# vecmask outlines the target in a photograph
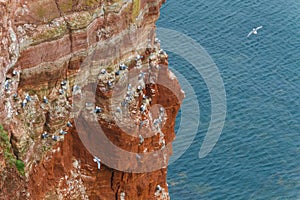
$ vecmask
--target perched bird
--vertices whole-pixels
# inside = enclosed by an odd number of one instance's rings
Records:
[[[158,191],[162,191],[162,187],[159,185],[157,185],[156,190]]]
[[[159,120],[157,119],[156,118],[153,122],[154,127],[155,126],[158,126],[159,124]]]
[[[68,127],[72,127],[72,123],[69,121],[68,120],[67,125]]]
[[[166,52],[162,49],[160,49],[159,52],[159,54],[166,54]]]
[[[59,94],[63,95],[64,94],[64,90],[60,88],[59,91],[58,89]]]
[[[46,96],[43,97],[43,102],[47,104],[49,102]]]
[[[68,134],[67,133],[67,132],[62,130],[62,128],[59,133],[62,135]]]
[[[105,74],[106,73],[106,69],[101,69],[101,74]]]
[[[138,161],[142,158],[141,157],[139,154],[136,154],[136,158]]]
[[[256,34],[255,35],[259,32],[256,32],[264,26],[260,26],[256,28],[253,28],[251,32],[248,32],[250,33],[246,36],[248,37],[252,35],[252,34]]]
[[[55,135],[52,135],[52,139],[55,141],[58,141],[59,137]]]
[[[73,92],[79,90],[80,90],[80,86],[76,85],[74,85],[73,88]]]
[[[13,97],[15,101],[18,100],[18,94],[16,92],[13,96]]]
[[[119,68],[120,70],[124,70],[128,68],[125,64],[121,63],[123,64],[120,64]]]
[[[19,72],[14,69],[12,73],[13,76],[16,76],[18,73]]]
[[[144,141],[144,139],[142,135],[139,135],[139,144],[141,145]]]
[[[31,101],[32,100],[29,94],[27,93],[26,92],[25,98],[27,101]]]
[[[61,83],[61,86],[65,86],[67,84],[67,80],[63,80]]]
[[[24,99],[21,104],[22,108],[24,108],[26,106],[27,102],[27,101],[28,100]]]
[[[140,74],[138,76],[138,80],[140,80],[144,78],[145,76],[145,72],[140,72]]]
[[[97,162],[99,171],[101,167],[101,160],[97,157],[95,155],[93,161],[96,162]]]
[[[140,108],[140,111],[143,112],[146,110],[146,105],[144,104],[142,104]]]
[[[109,88],[112,87],[113,84],[112,81],[108,80],[107,83],[107,84]]]
[[[137,90],[137,91],[141,91],[143,89],[142,86],[138,85]]]
[[[10,82],[11,81],[7,80],[5,82],[5,90],[9,90]]]
[[[137,61],[142,59],[144,57],[140,55],[137,55],[136,60]]]
[[[46,131],[42,134],[41,138],[42,136],[42,139],[45,139],[49,137],[49,135]]]
[[[102,112],[102,109],[98,106],[96,106],[94,110],[94,113],[98,113]]]
[[[159,108],[160,113],[164,113],[164,108],[162,107]]]
[[[117,107],[116,110],[116,112],[121,113],[122,113],[122,111],[120,107]]]
[[[127,90],[131,90],[132,89],[132,85],[130,84],[128,84]]]

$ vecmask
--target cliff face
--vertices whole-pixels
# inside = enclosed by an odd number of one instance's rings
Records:
[[[167,163],[172,150],[171,143],[175,139],[174,130],[175,118],[183,97],[179,84],[168,70],[167,55],[160,49],[155,37],[155,24],[163,0],[134,0],[130,1],[108,0],[79,0],[75,1],[65,0],[22,1],[0,0],[0,56],[0,78],[1,82],[0,117],[1,123],[8,134],[9,147],[4,145],[5,138],[0,138],[0,151],[0,199],[169,199],[166,181]],[[99,144],[97,140],[87,140],[79,130],[78,113],[73,110],[77,96],[90,95],[87,91],[94,91],[93,104],[85,100],[85,110],[91,111],[101,126],[107,138],[122,149],[136,154],[137,168],[128,167],[132,162],[123,162],[126,157],[112,152],[109,156],[96,148],[87,147]],[[151,167],[143,153],[158,151],[163,150]],[[103,162],[99,170],[93,156],[98,156]],[[125,93],[116,89],[120,86],[126,86]],[[114,167],[105,160],[114,160]],[[100,110],[93,112],[98,105]],[[122,170],[122,166],[129,164],[123,168],[131,170]],[[22,162],[25,166],[23,174]],[[80,115],[87,115],[81,111]]]

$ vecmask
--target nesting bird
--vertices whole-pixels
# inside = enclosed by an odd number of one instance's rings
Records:
[[[12,73],[13,76],[16,76],[18,73],[19,72],[14,69]]]
[[[128,68],[125,64],[121,63],[123,64],[120,64],[119,69],[122,70],[126,70]]]
[[[68,132],[64,131],[61,129],[59,133],[59,134],[64,135],[68,134],[66,133]]]
[[[10,80],[5,80],[5,90],[9,90],[10,82]]]
[[[122,111],[120,107],[117,107],[116,110],[116,112],[121,113],[122,113]]]
[[[140,108],[140,111],[143,112],[146,110],[146,105],[144,104],[142,104]]]
[[[159,52],[159,54],[166,54],[166,52],[162,49],[160,49]]]
[[[15,101],[18,100],[18,94],[16,92],[13,96],[13,98]]]
[[[47,104],[49,102],[46,96],[43,97],[43,102]]]
[[[124,107],[128,106],[127,105],[127,101],[125,100],[121,102],[121,106]]]
[[[68,120],[67,125],[68,127],[72,127],[73,126],[71,122],[69,121]]]
[[[55,141],[58,141],[59,137],[55,135],[52,135],[52,139]]]
[[[74,92],[80,89],[81,88],[77,85],[74,85],[73,88],[73,92]]]
[[[139,135],[139,144],[141,145],[144,141],[144,139],[142,135]]]
[[[143,88],[141,87],[143,86],[138,85],[137,89],[138,93],[140,90],[141,92]]]
[[[145,120],[141,121],[140,122],[139,128],[142,128],[143,125],[147,123],[146,122]]]
[[[162,191],[162,187],[159,185],[157,185],[156,190],[158,191]]]
[[[25,98],[27,101],[31,101],[32,100],[29,94],[27,93],[26,92]]]
[[[140,72],[140,74],[138,76],[138,80],[140,80],[144,78],[145,77],[145,73],[144,72]]]
[[[125,200],[125,192],[121,192],[120,195],[120,200]]]
[[[63,95],[64,94],[64,90],[60,88],[58,91],[60,95]]]
[[[100,107],[98,106],[96,106],[94,110],[94,113],[100,113],[102,111]]]
[[[132,88],[132,86],[133,85],[129,84],[128,83],[127,90],[131,90]]]
[[[27,103],[27,101],[28,100],[24,99],[21,104],[21,106],[23,109],[26,105]]]
[[[144,95],[143,96],[143,100],[149,99],[148,98],[148,96]]]
[[[137,61],[142,59],[144,57],[140,55],[137,55],[136,60]]]
[[[136,154],[136,159],[139,160],[141,159],[141,156],[138,154]]]
[[[112,81],[108,80],[107,83],[107,84],[109,88],[112,87],[113,83],[112,85]]]
[[[63,80],[61,83],[61,86],[62,92],[65,90],[67,90],[67,80]],[[62,94],[63,94],[63,93],[59,92]]]
[[[105,74],[106,73],[106,69],[101,69],[101,74]]]
[[[41,135],[42,139],[45,139],[49,137],[49,135],[46,131]]]
[[[159,108],[160,113],[164,113],[164,110],[166,110],[162,107]]]
[[[156,37],[154,42],[156,43],[160,43],[161,41],[157,38]]]
[[[158,126],[159,122],[158,118],[157,120],[156,118],[153,122],[154,127],[155,126]]]
[[[65,86],[67,84],[67,80],[63,80],[61,83],[61,86]]]

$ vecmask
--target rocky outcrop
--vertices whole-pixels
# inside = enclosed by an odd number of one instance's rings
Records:
[[[163,1],[157,0],[134,0],[130,1],[98,0],[74,1],[66,0],[20,1],[0,0],[1,23],[0,30],[0,78],[1,82],[0,119],[10,139],[11,151],[17,160],[25,163],[25,175],[20,174],[13,165],[9,165],[4,153],[7,149],[0,145],[1,153],[0,160],[1,172],[0,187],[1,199],[169,199],[166,177],[168,159],[172,152],[171,143],[175,139],[174,128],[175,118],[183,97],[179,84],[167,67],[168,63],[166,53],[161,50],[159,44],[155,39],[155,23],[159,15],[159,10]],[[80,130],[80,116],[95,117],[97,122],[102,128],[107,138],[116,146],[136,155],[136,168],[127,171],[120,168],[125,165],[127,157],[116,154],[97,154],[98,148],[90,149],[89,146],[97,145],[98,140],[87,140]],[[96,154],[103,161],[99,170],[93,159]],[[151,164],[144,165],[153,157],[143,156],[147,152],[158,158]],[[113,167],[106,160],[113,160],[117,167]],[[93,102],[86,101],[90,94]],[[78,112],[77,106],[84,101]],[[157,150],[162,153],[154,155]]]

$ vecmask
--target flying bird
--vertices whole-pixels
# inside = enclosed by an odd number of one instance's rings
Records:
[[[259,32],[256,32],[264,26],[260,26],[256,28],[253,28],[251,32],[248,32],[250,33],[246,36],[248,37],[252,35],[252,34],[256,34],[255,35]]]

